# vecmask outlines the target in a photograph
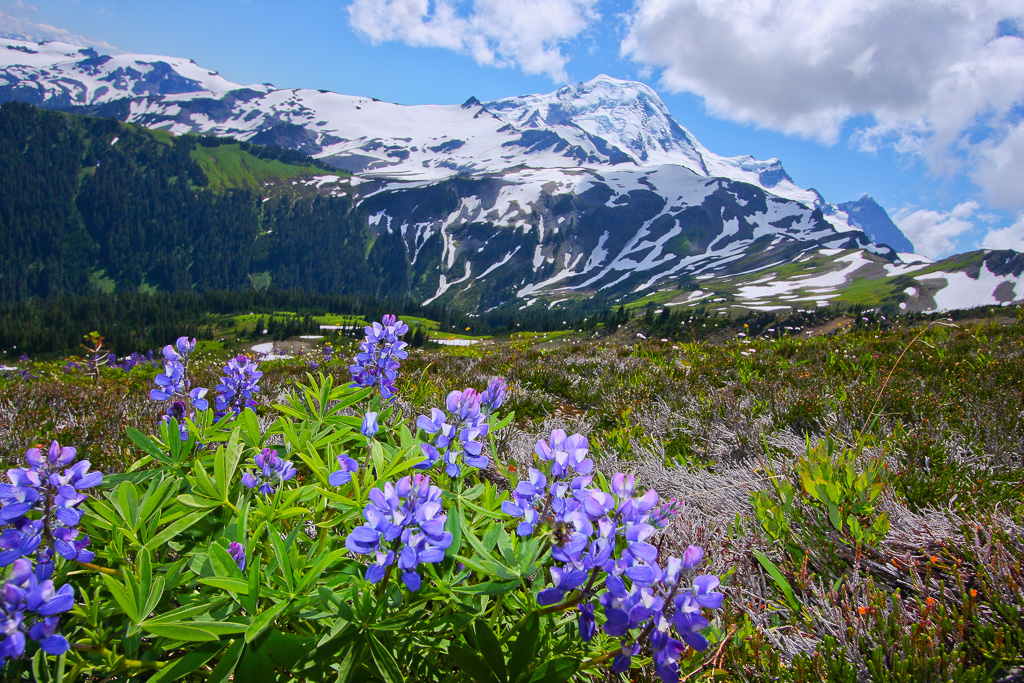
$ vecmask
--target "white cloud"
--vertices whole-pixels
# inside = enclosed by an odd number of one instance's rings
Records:
[[[982,242],[981,246],[988,249],[1012,249],[1019,252],[1024,252],[1024,212],[1018,214],[1016,222],[1012,225],[1004,228],[989,231],[985,236]]]
[[[564,43],[580,34],[599,17],[595,8],[598,0],[469,0],[468,4],[446,0],[355,0],[348,6],[349,20],[352,27],[375,44],[395,40],[417,47],[438,47],[469,55],[479,64],[521,68],[526,74],[545,74],[557,81],[565,81],[567,57],[561,49]]]
[[[101,50],[109,54],[117,54],[121,52],[114,46],[100,40],[91,39],[86,37],[49,24],[34,22],[24,18],[5,13],[0,9],[0,37],[16,40],[22,40],[34,42],[57,41],[69,43],[73,45],[93,47]],[[15,4],[15,9],[35,11],[35,8],[19,2]]]
[[[771,0],[637,0],[621,52],[639,63],[660,68],[663,87],[701,95],[712,114],[832,143],[838,141],[845,123],[859,114],[873,117],[873,125],[856,132],[852,140],[866,150],[885,145],[923,157],[936,172],[967,172],[996,205],[1024,207],[1024,183],[1010,184],[998,169],[1020,169],[1024,164],[1018,108],[1024,104],[1024,43],[1019,28],[1024,22],[1020,0]]]
[[[933,259],[939,258],[953,252],[959,237],[974,229],[975,225],[972,219],[980,207],[977,202],[970,200],[961,203],[948,213],[925,209],[916,210],[905,207],[897,211],[892,217],[893,221],[914,245],[916,252]]]

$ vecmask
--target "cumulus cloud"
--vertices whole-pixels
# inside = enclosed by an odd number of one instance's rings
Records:
[[[0,10],[0,37],[15,40],[21,40],[35,42],[58,41],[80,46],[94,47],[109,54],[116,54],[120,52],[116,47],[100,40],[91,39],[56,26],[31,21],[22,17],[14,16]],[[18,2],[14,8],[24,11],[36,11],[34,7]]]
[[[844,126],[852,117],[867,116],[874,120],[854,134],[853,142],[865,150],[887,146],[923,157],[935,172],[967,172],[985,191],[989,200],[1003,207],[1024,207],[1024,183],[1009,183],[1003,173],[1024,166],[1020,121],[1024,98],[1024,18],[1019,0],[786,0],[637,0],[621,52],[641,64],[661,69],[661,85],[673,91],[689,91],[702,97],[711,114],[833,143],[839,140]]]
[[[562,49],[565,42],[579,35],[599,17],[596,8],[597,0],[471,0],[467,3],[444,0],[354,0],[348,7],[350,26],[373,43],[400,41],[413,46],[443,48],[470,55],[478,64],[521,68],[526,74],[544,74],[557,81],[565,81],[567,58]]]
[[[915,246],[916,252],[933,259],[937,259],[954,251],[958,238],[974,229],[975,225],[972,219],[980,207],[977,201],[970,200],[958,204],[952,211],[945,213],[933,210],[905,208],[899,210],[892,217],[893,221]]]
[[[1020,252],[1024,252],[1024,212],[1018,214],[1016,222],[1012,225],[1007,227],[989,231],[985,236],[982,242],[981,246],[988,249],[1011,249]]]

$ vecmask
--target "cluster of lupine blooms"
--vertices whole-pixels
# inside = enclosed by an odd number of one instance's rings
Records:
[[[215,401],[215,413],[218,418],[230,412],[236,417],[244,408],[255,408],[257,403],[253,396],[260,391],[258,384],[263,374],[258,368],[257,363],[251,358],[245,355],[240,355],[229,360],[223,368],[224,374],[216,387],[217,395]]]
[[[150,365],[155,368],[159,368],[161,362],[155,358],[153,349],[145,353],[133,352],[119,359],[112,353],[107,356],[104,363],[107,367],[119,369],[126,373],[139,366],[146,365]],[[73,360],[68,360],[63,369],[65,373],[70,373],[73,371],[80,371],[88,369],[89,363],[80,363]]]
[[[673,501],[660,507],[658,494],[652,489],[636,497],[634,476],[615,473],[610,482],[610,493],[594,486],[586,437],[554,430],[549,439],[539,441],[535,451],[542,469],[530,468],[527,479],[521,480],[501,509],[511,517],[522,519],[516,531],[521,537],[546,532],[553,541],[552,558],[559,564],[551,569],[552,586],[538,593],[539,605],[558,605],[574,590],[576,595],[564,605],[579,609],[578,626],[582,638],[589,642],[596,630],[595,607],[601,604],[606,618],[602,628],[609,635],[621,639],[622,649],[614,658],[612,668],[618,673],[629,669],[632,657],[648,647],[658,676],[666,682],[679,681],[678,660],[687,645],[703,651],[709,643],[699,632],[710,624],[700,609],[720,607],[719,579],[712,575],[696,576],[688,587],[681,582],[681,572],[693,569],[703,557],[703,550],[691,545],[681,558],[670,557],[660,566],[658,548],[647,541],[677,508]],[[679,639],[670,632],[673,624]]]
[[[159,361],[155,359],[153,350],[150,350],[144,354],[137,352],[133,352],[119,359],[114,354],[110,354],[107,363],[108,367],[117,368],[125,372],[129,372],[135,367],[148,364],[154,367],[159,367]]]
[[[421,580],[417,567],[422,563],[438,563],[443,560],[445,550],[452,544],[452,534],[444,530],[447,517],[443,510],[441,489],[431,484],[429,476],[417,474],[401,478],[396,485],[386,481],[382,488],[373,488],[369,494],[369,502],[362,513],[366,523],[353,529],[346,538],[345,545],[353,554],[374,554],[374,560],[365,573],[366,580],[374,584],[384,578],[389,567],[397,561],[405,586],[412,591],[420,590]]]
[[[195,350],[196,340],[182,336],[172,345],[165,346],[162,353],[165,359],[165,370],[153,379],[158,388],[150,390],[150,399],[156,401],[170,401],[162,421],[174,418],[179,424],[183,438],[186,438],[185,418],[193,416],[190,407],[203,412],[208,409],[207,389],[200,387],[193,388],[187,372],[187,367],[191,353]]]
[[[404,348],[408,345],[399,339],[409,330],[408,326],[393,315],[385,314],[380,323],[375,322],[365,328],[365,340],[359,344],[359,352],[354,358],[350,370],[352,377],[352,387],[367,387],[376,386],[382,398],[389,401],[395,394],[395,384],[400,364],[408,355]]]
[[[23,654],[27,636],[38,643],[46,653],[61,654],[68,650],[68,643],[57,631],[59,614],[73,608],[74,590],[69,584],[56,589],[52,581],[54,552],[67,560],[91,561],[95,554],[87,549],[90,540],[76,528],[83,514],[79,508],[88,496],[81,491],[102,484],[103,473],[91,470],[88,460],[76,461],[77,449],[53,441],[45,453],[39,447],[26,451],[27,468],[15,468],[8,471],[9,484],[0,484],[0,523],[6,526],[0,538],[0,566],[14,565],[0,597],[0,665],[9,657],[18,657]],[[36,560],[35,569],[28,558],[33,555]]]
[[[20,558],[13,562],[13,569],[4,584],[0,602],[0,667],[10,658],[16,658],[23,655],[26,643],[26,636],[37,642],[42,650],[50,654],[59,655],[68,651],[70,646],[67,640],[57,632],[61,613],[69,611],[74,606],[74,588],[67,584],[56,590],[51,579],[39,580],[29,560]]]
[[[295,477],[297,471],[291,461],[284,460],[279,457],[276,450],[267,448],[254,455],[255,468],[247,468],[242,475],[241,481],[244,486],[250,489],[257,488],[259,493],[268,496],[274,495],[276,486]]]
[[[231,542],[228,548],[228,552],[237,564],[240,570],[244,570],[246,565],[246,558],[244,546],[238,542]]]
[[[194,410],[204,411],[209,408],[206,388],[192,387],[188,372],[189,358],[196,346],[196,340],[181,336],[174,344],[165,346],[162,352],[165,360],[165,370],[154,378],[157,388],[150,390],[150,399],[157,401],[170,401],[162,421],[173,418],[178,422],[182,439],[188,438],[184,419],[194,417]],[[249,356],[240,355],[229,360],[223,368],[223,374],[216,388],[215,415],[219,418],[229,414],[236,417],[245,407],[254,408],[257,404],[253,397],[259,390],[258,382],[263,376],[257,365]]]
[[[428,434],[435,436],[433,444],[423,443],[421,447],[425,460],[415,467],[427,470],[439,460],[443,461],[446,473],[452,477],[458,477],[462,472],[462,461],[469,467],[484,469],[489,465],[489,457],[482,455],[483,445],[480,440],[488,434],[489,428],[487,417],[502,404],[507,388],[505,380],[499,377],[491,381],[487,389],[482,393],[470,388],[450,392],[446,399],[447,412],[432,407],[430,416],[422,415],[418,417],[417,426]]]

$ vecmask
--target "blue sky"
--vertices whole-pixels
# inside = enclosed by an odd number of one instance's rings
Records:
[[[324,89],[407,104],[461,102],[473,95],[482,100],[553,90],[563,83],[587,80],[599,74],[642,81],[655,88],[677,120],[716,154],[779,158],[798,185],[815,188],[835,204],[869,194],[886,208],[923,254],[934,257],[981,247],[1024,249],[1024,9],[1018,0],[787,0],[448,0],[292,0],[286,3],[255,0],[0,0],[0,32],[83,39],[129,52],[187,57],[235,82]]]

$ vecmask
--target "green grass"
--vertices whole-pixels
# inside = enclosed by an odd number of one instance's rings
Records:
[[[262,192],[267,184],[279,185],[291,181],[319,176],[332,175],[331,173],[320,169],[292,165],[276,160],[267,160],[261,159],[241,150],[237,143],[210,148],[198,146],[192,151],[192,157],[201,168],[209,180],[209,188],[218,192],[228,189],[245,189]],[[341,178],[341,173],[334,174]]]

